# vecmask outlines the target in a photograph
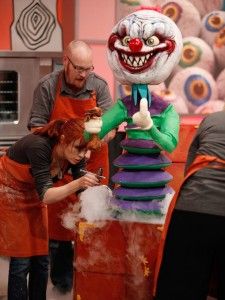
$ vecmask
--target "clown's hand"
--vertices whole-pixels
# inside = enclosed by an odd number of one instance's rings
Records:
[[[102,121],[101,117],[96,117],[93,119],[91,119],[85,122],[84,125],[85,129],[88,133],[95,134],[99,133],[101,130],[102,125]]]
[[[153,122],[151,116],[150,117],[150,113],[148,110],[148,102],[146,98],[142,98],[140,102],[140,111],[134,114],[132,117],[133,122],[139,127],[143,130],[145,130],[149,129],[153,126]]]

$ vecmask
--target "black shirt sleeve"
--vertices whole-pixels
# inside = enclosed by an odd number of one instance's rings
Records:
[[[52,187],[53,184],[50,171],[50,167],[52,158],[52,148],[51,141],[47,138],[32,134],[30,134],[17,141],[14,145],[10,147],[7,153],[10,159],[22,164],[30,164],[30,170],[31,174],[34,178],[36,189],[41,199],[43,199],[45,193],[48,188]]]

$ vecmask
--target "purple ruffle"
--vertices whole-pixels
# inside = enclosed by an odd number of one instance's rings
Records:
[[[114,165],[120,167],[124,167],[124,168],[128,167],[137,166],[137,167],[144,166],[147,168],[149,166],[159,165],[168,166],[170,163],[171,165],[171,160],[166,157],[166,156],[162,154],[158,154],[152,155],[154,154],[148,155],[139,155],[128,153],[121,155],[114,160]]]
[[[126,210],[134,210],[151,211],[160,211],[160,210],[162,206],[161,201],[130,201],[114,199],[111,201],[112,205],[115,205],[120,208]]]
[[[172,192],[172,188],[168,186],[164,186],[166,187],[148,188],[127,188],[121,187],[114,189],[114,191],[113,192],[116,197],[121,198],[131,198],[135,201],[136,200],[132,198],[137,198],[137,201],[139,201],[138,198],[152,198],[163,197],[167,194]]]
[[[114,175],[112,177],[113,182],[118,183],[147,183],[167,182],[172,180],[172,175],[165,171],[159,170],[139,171],[127,171],[123,170],[118,172]]]
[[[139,148],[156,149],[158,149],[160,151],[158,146],[151,140],[138,139],[126,139],[122,141],[121,141],[120,145],[122,146],[120,147],[124,147]]]

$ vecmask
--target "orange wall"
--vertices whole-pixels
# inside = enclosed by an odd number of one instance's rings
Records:
[[[12,24],[13,18],[13,8],[12,10],[13,1],[11,0],[0,0],[0,26],[1,30],[0,43],[0,50],[10,50],[11,46],[10,31],[10,25]]]
[[[100,75],[106,79],[110,87],[111,94],[114,98],[114,77],[108,65],[106,53],[107,45],[107,39],[110,34],[115,21],[115,5],[116,1],[112,0],[57,0],[57,11],[58,21],[62,28],[63,36],[63,48],[73,39],[80,39],[89,43],[93,50],[94,54],[94,59],[95,71]],[[13,21],[13,0],[0,0],[0,51],[11,50],[10,27]]]

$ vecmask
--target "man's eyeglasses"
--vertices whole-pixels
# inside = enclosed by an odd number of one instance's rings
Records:
[[[80,66],[78,66],[74,64],[73,63],[67,55],[67,59],[68,59],[70,63],[73,67],[76,72],[80,73],[80,74],[84,72],[88,74],[94,70],[94,66],[92,66],[88,68],[84,68]]]

